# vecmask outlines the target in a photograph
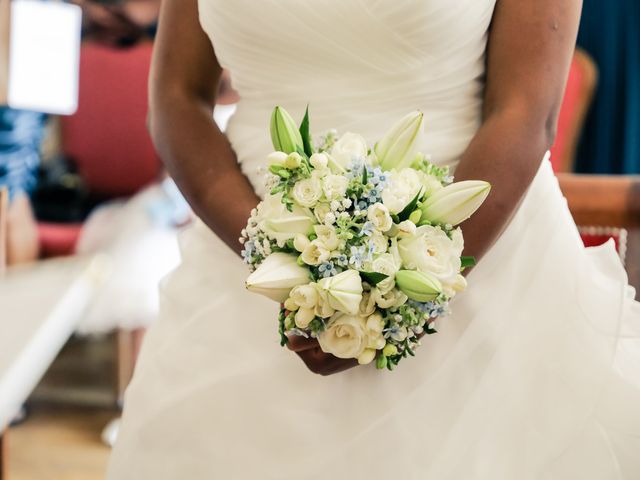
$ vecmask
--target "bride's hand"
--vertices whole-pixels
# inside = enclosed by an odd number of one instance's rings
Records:
[[[299,356],[311,372],[321,375],[326,376],[338,373],[354,367],[358,365],[357,359],[341,359],[322,351],[316,339],[309,339],[299,336],[290,336],[287,347]]]

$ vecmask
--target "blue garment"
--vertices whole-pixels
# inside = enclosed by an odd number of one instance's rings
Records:
[[[40,148],[44,133],[45,114],[34,112],[11,109],[7,107],[0,107],[0,186],[8,186],[10,199],[20,192],[31,193],[36,185],[38,169],[40,164]]]
[[[578,153],[576,169],[581,172],[598,173],[640,173],[640,0],[618,0],[611,2],[600,0],[585,0],[578,42],[594,59],[599,69],[599,83],[593,106],[587,120]]]

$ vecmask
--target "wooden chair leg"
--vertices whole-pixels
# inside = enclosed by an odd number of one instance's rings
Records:
[[[7,475],[7,458],[8,454],[7,439],[7,433],[6,431],[0,435],[0,480],[7,480],[8,476]]]

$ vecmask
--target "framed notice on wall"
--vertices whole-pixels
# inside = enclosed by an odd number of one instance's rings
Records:
[[[55,1],[27,0],[0,0],[0,104],[6,104],[13,108],[38,111],[57,114],[73,114],[77,108],[78,90],[78,78],[81,30],[81,9],[77,6]]]

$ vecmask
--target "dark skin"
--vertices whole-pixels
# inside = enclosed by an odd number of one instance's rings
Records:
[[[507,226],[536,174],[544,154],[553,143],[558,114],[575,43],[582,4],[581,0],[498,0],[490,32],[487,61],[487,77],[482,125],[464,154],[455,173],[456,180],[481,179],[492,183],[492,193],[481,209],[463,225],[465,240],[465,255],[473,255],[480,261]],[[162,6],[157,43],[152,67],[150,99],[150,129],[155,144],[168,168],[196,213],[232,249],[239,253],[238,237],[251,210],[259,201],[246,177],[239,170],[234,153],[225,137],[211,119],[216,99],[216,88],[222,72],[209,39],[198,24],[197,0],[165,0]],[[288,347],[297,354],[311,371],[323,375],[334,374],[356,366],[357,361],[339,359],[320,350],[317,341],[295,337],[290,340]],[[233,198],[234,202],[218,202],[218,198]]]

